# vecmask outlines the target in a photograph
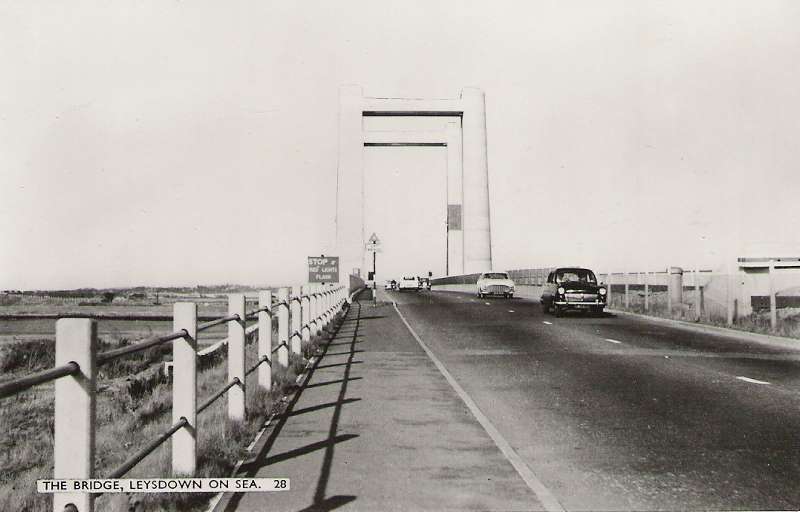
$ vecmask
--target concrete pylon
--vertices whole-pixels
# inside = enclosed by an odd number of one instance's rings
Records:
[[[475,88],[464,88],[461,94],[463,106],[462,124],[463,156],[463,195],[464,205],[463,209],[464,235],[464,273],[474,273],[492,270],[488,175],[488,171],[485,108],[485,99],[483,91]]]
[[[447,260],[447,274],[452,275],[464,274],[463,199],[463,166],[461,129],[458,123],[447,123],[446,130],[447,156]]]
[[[336,249],[340,262],[339,278],[341,283],[349,286],[349,275],[353,268],[359,268],[364,274],[364,210],[363,147],[362,88],[357,85],[343,85],[339,91],[340,106],[339,117],[339,142],[337,180]]]

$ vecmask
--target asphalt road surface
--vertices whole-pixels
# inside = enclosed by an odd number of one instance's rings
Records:
[[[536,301],[521,299],[480,299],[468,293],[436,292],[387,292],[414,330],[559,503],[567,510],[772,510],[800,508],[800,351],[719,335],[705,334],[629,317],[607,315],[600,317],[569,315],[559,318],[544,314]]]

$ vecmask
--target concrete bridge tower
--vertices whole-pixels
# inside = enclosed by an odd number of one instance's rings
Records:
[[[355,268],[365,270],[364,193],[364,146],[442,146],[447,148],[448,273],[452,275],[492,270],[487,150],[486,143],[485,95],[482,90],[474,88],[465,88],[458,99],[440,99],[432,100],[364,97],[360,85],[348,85],[340,87],[339,145],[337,180],[336,251],[341,259],[341,275],[343,279]],[[363,130],[363,117],[449,117],[458,122],[447,123],[446,129],[439,132],[368,132]]]

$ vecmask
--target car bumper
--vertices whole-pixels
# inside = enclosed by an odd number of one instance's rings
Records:
[[[482,289],[478,287],[478,292],[485,295],[501,295],[512,294],[514,293],[514,289],[510,287],[502,285],[491,285],[487,287]]]
[[[554,304],[560,306],[580,308],[589,307],[605,307],[607,302],[595,301],[591,302],[583,301],[585,302],[571,301],[555,301]]]

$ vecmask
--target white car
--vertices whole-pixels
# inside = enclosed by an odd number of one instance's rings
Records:
[[[477,282],[477,289],[478,297],[482,297],[490,295],[494,295],[503,296],[509,298],[513,297],[515,289],[515,285],[506,272],[486,272],[481,274]]]
[[[419,288],[419,282],[416,276],[412,277],[402,277],[398,283],[397,282],[397,287],[398,291],[410,290],[417,291]]]

